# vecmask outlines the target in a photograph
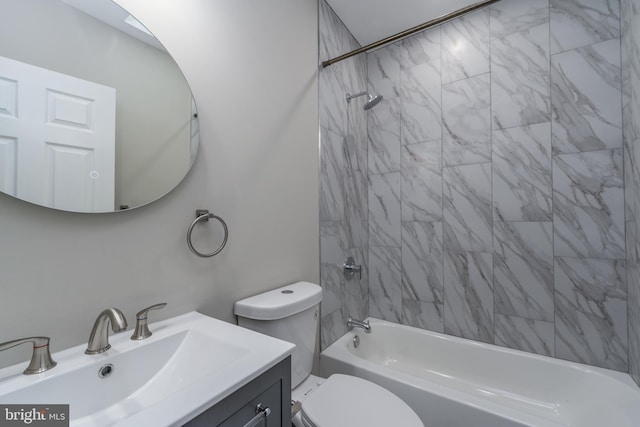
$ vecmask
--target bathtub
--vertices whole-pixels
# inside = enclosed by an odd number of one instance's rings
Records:
[[[344,373],[367,379],[392,391],[410,405],[422,420],[426,427],[557,427],[561,426],[590,427],[640,427],[640,390],[627,374],[551,358],[450,336],[371,318],[372,332],[367,334],[359,328],[349,332],[321,353],[319,365],[320,373],[325,376],[335,373]],[[359,346],[355,349],[353,341],[356,334],[359,338]]]

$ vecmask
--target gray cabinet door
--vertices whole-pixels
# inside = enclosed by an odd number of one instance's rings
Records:
[[[291,427],[290,407],[291,395],[291,372],[290,357],[287,358],[227,397],[220,402],[205,411],[184,425],[190,427],[243,427],[255,417],[257,404],[270,408],[270,413],[265,422],[261,421],[256,427]]]

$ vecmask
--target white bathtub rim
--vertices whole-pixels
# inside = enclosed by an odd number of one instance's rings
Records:
[[[329,359],[330,362],[347,365],[347,361],[352,360],[358,363],[353,365],[354,371],[362,370],[390,381],[398,380],[416,389],[424,390],[424,385],[428,381],[429,391],[451,399],[459,404],[478,409],[509,420],[535,426],[566,426],[572,424],[556,410],[550,411],[543,415],[539,415],[526,410],[494,402],[488,398],[476,396],[470,393],[426,380],[401,371],[385,367],[372,361],[358,357],[350,352],[347,346],[356,334],[362,334],[361,330],[354,330],[348,332],[321,353],[321,359],[320,366],[323,367],[323,358]],[[417,333],[456,343],[478,347],[511,355],[515,355],[574,369],[586,374],[594,375],[608,382],[613,381],[619,385],[629,389],[635,393],[640,393],[638,387],[628,374],[611,370],[553,358],[466,339],[426,330],[369,317],[372,328],[372,333],[375,333],[375,327],[383,325],[392,328],[405,329],[413,333]],[[549,417],[551,412],[559,418],[555,421]],[[334,372],[322,372],[327,375]]]
[[[628,373],[567,360],[509,348],[497,345],[454,336],[410,326],[400,324],[372,317],[365,319],[371,322],[371,326],[382,325],[393,328],[411,330],[411,332],[436,337],[443,340],[486,349],[506,354],[529,358],[546,363],[568,367],[582,372],[604,377],[608,380],[613,380],[621,383],[636,392],[640,392],[640,388],[630,376]],[[346,336],[350,334],[350,338],[344,341],[349,341],[359,330],[355,329],[347,332]]]

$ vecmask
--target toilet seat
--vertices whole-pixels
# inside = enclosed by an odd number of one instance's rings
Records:
[[[406,427],[425,427],[416,414],[405,402],[389,391],[369,381],[348,375],[334,374],[325,381],[303,401],[301,413],[303,423],[309,427],[351,427],[356,426],[379,427],[387,427],[396,425]]]

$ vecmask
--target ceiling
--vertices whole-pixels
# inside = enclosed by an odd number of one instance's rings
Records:
[[[82,12],[102,21],[108,25],[131,36],[160,50],[164,50],[164,48],[154,36],[150,34],[143,25],[116,3],[111,1],[97,0],[61,0],[66,4],[77,9]]]
[[[326,0],[359,43],[364,46],[441,16],[478,2],[480,0]]]

